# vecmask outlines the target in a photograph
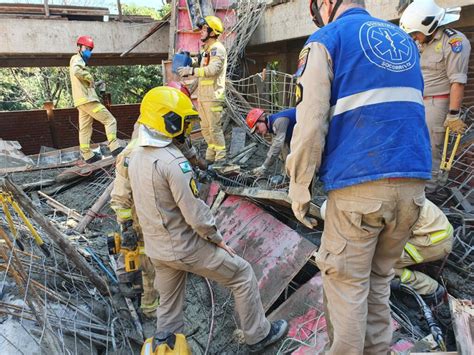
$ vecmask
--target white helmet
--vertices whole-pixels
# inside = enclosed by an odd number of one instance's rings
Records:
[[[432,0],[416,0],[412,3],[411,3],[403,13],[400,20],[400,27],[409,34],[415,32],[420,32],[427,36],[431,35],[438,27],[456,21],[460,18],[461,7],[446,9],[439,6]]]
[[[325,200],[322,205],[321,204],[320,211],[321,219],[324,220],[325,220],[326,208],[327,204],[327,200]]]

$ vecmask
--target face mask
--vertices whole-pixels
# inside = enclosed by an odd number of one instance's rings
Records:
[[[83,51],[82,50],[81,55],[82,57],[85,62],[87,62],[90,58],[92,54],[92,52],[88,49],[87,49]]]

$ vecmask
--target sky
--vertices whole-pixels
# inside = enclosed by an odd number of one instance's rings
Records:
[[[68,4],[66,5],[86,6],[109,7],[110,11],[115,13],[117,1],[115,0],[48,0],[49,4],[59,5]],[[163,6],[164,0],[121,0],[121,4],[134,4],[140,6],[145,6],[159,9]],[[40,4],[44,2],[41,0],[1,0],[0,2],[5,3]]]

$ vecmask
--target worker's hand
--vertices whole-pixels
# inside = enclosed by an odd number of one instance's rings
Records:
[[[227,245],[225,241],[221,241],[221,242],[217,244],[217,246],[223,249],[227,252],[233,257],[236,253],[231,247]]]
[[[134,250],[137,248],[138,244],[138,238],[137,234],[133,228],[133,223],[131,220],[125,222],[121,224],[121,248],[127,249],[130,250]]]
[[[308,228],[312,229],[318,225],[317,220],[313,218],[306,216],[309,209],[309,202],[303,203],[296,202],[292,202],[291,206],[294,214],[297,219]]]
[[[265,174],[267,170],[264,166],[260,166],[260,167],[255,168],[250,171],[250,174],[254,176],[261,176]]]
[[[200,157],[198,158],[197,159],[197,165],[199,168],[200,169],[204,171],[208,169],[208,164],[206,160]]]
[[[448,114],[444,122],[444,127],[448,128],[454,133],[458,134],[462,134],[466,131],[467,126],[462,120],[459,115],[460,114],[454,115]]]
[[[177,70],[178,74],[182,77],[193,76],[194,74],[194,68],[189,66],[185,66],[187,67],[179,67]]]

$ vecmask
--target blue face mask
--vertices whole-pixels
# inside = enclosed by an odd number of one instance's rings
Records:
[[[85,62],[87,62],[90,58],[92,54],[92,51],[88,49],[85,49],[85,50],[81,52],[82,57]]]

